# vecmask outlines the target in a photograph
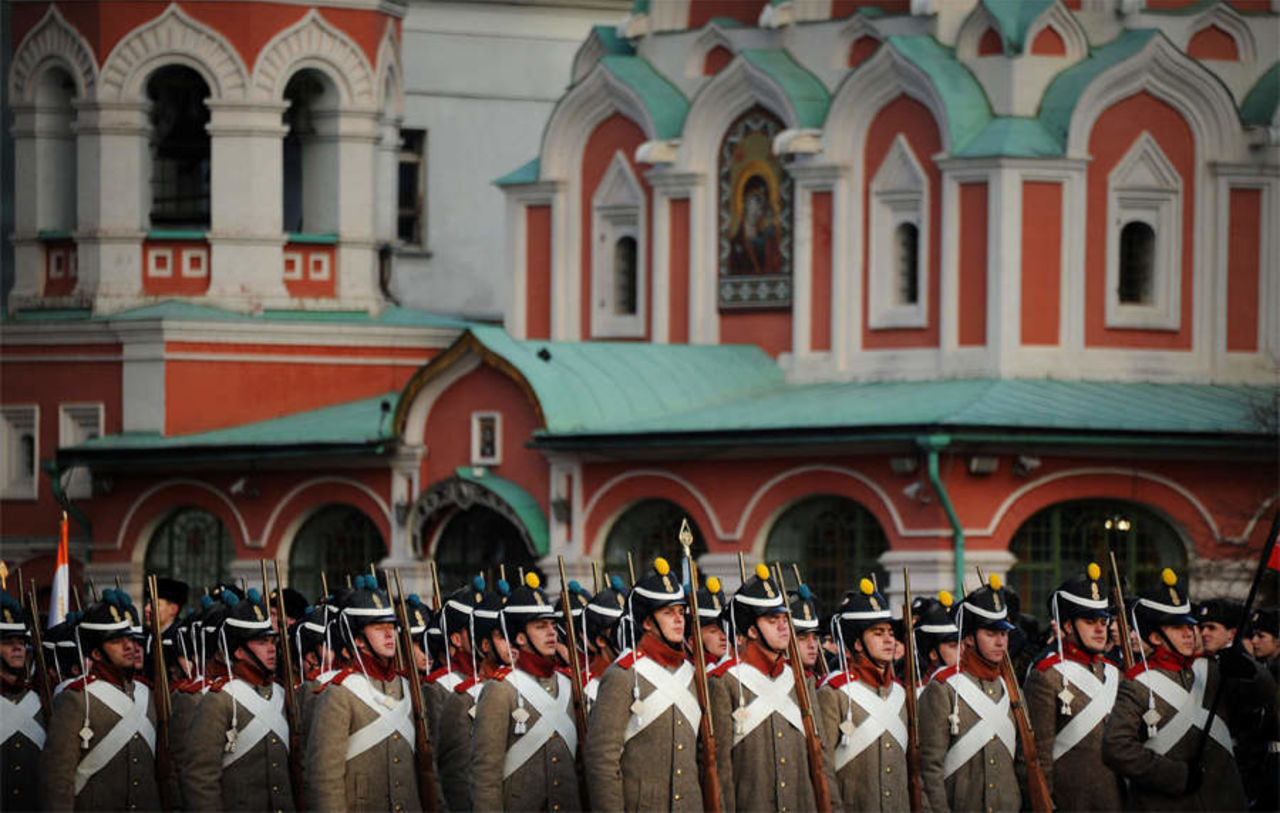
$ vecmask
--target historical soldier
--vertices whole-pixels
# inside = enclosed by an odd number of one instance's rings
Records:
[[[826,661],[821,658],[822,648],[820,637],[820,618],[817,601],[809,587],[801,583],[791,597],[790,607],[796,636],[797,648],[807,677],[816,685],[826,674]]]
[[[848,593],[832,620],[833,635],[840,647],[841,668],[827,675],[817,695],[825,750],[832,760],[842,804],[852,810],[907,810],[909,801],[906,764],[907,726],[905,689],[893,676],[895,642],[888,603],[870,579],[863,578],[857,592]]]
[[[1001,667],[1007,651],[1009,633],[1012,628],[999,577],[993,574],[987,584],[973,591],[960,602],[956,615],[962,649],[958,663],[939,672],[922,692],[918,708],[922,782],[927,804],[935,811],[961,810],[1018,811],[1022,800],[1015,770],[1018,747],[1009,689],[1001,678]]]
[[[698,597],[698,624],[687,624],[687,633],[691,641],[693,634],[700,634],[706,662],[706,669],[710,669],[728,656],[728,639],[724,627],[724,619],[725,599],[720,580],[713,576],[706,579],[703,587],[699,588]],[[693,651],[691,644],[689,650]]]
[[[83,674],[85,666],[74,638],[75,627],[83,616],[83,612],[72,612],[67,614],[66,619],[48,630],[44,637],[47,666],[51,672],[54,694],[61,692],[65,686]]]
[[[429,728],[435,733],[433,741],[438,748],[439,720],[446,699],[458,685],[475,674],[479,659],[478,653],[474,650],[471,635],[472,612],[484,597],[485,583],[483,577],[477,576],[469,584],[444,597],[437,619],[443,640],[443,661],[428,677],[424,690]]]
[[[189,743],[186,733],[200,700],[214,684],[228,676],[229,669],[220,646],[220,635],[222,624],[229,612],[229,606],[221,600],[238,601],[238,594],[219,588],[211,595],[202,596],[200,612],[192,626],[198,665],[190,678],[172,687],[169,727],[173,735],[170,739],[171,762],[178,781],[177,788],[181,794],[182,780],[187,766],[186,749]]]
[[[1256,609],[1251,615],[1249,623],[1250,634],[1249,638],[1253,657],[1267,668],[1275,680],[1280,681],[1280,607]]]
[[[480,658],[476,673],[461,682],[443,699],[437,735],[438,743],[436,754],[443,796],[450,811],[471,810],[472,753],[471,744],[476,704],[485,684],[501,667],[510,666],[512,658],[509,647],[499,627],[499,615],[510,593],[509,584],[503,579],[498,579],[497,590],[486,593],[471,615],[469,636]]]
[[[284,713],[284,689],[275,682],[276,636],[269,613],[256,590],[250,589],[245,600],[234,603],[223,623],[220,637],[231,667],[231,675],[214,682],[198,703],[188,729],[182,792],[188,810],[292,810],[295,805],[289,779],[289,732]]]
[[[0,792],[0,806],[9,811],[38,810],[40,801],[39,780],[39,760],[46,736],[41,697],[28,679],[29,629],[27,615],[21,605],[6,592],[0,590]]]
[[[504,637],[518,649],[513,667],[501,667],[485,685],[476,707],[473,741],[473,777],[472,798],[475,809],[485,811],[508,810],[570,811],[578,809],[581,802],[575,764],[578,736],[572,712],[570,676],[557,669],[555,613],[540,588],[537,574],[529,573],[525,585],[513,590],[499,617]]]
[[[583,688],[590,702],[594,702],[599,686],[600,677],[626,647],[622,642],[623,633],[622,629],[625,612],[627,591],[620,577],[614,575],[609,578],[609,585],[592,596],[584,610],[588,656],[587,670],[591,676]]]
[[[695,691],[696,670],[684,653],[686,595],[678,579],[672,576],[667,561],[657,559],[652,573],[638,582],[630,593],[631,617],[640,634],[636,648],[610,665],[600,680],[600,690],[592,712],[584,757],[592,805],[596,810],[702,810],[697,758],[698,732],[702,714]]]
[[[395,671],[396,639],[395,618],[391,603],[372,576],[361,576],[344,600],[338,622],[342,651],[341,671],[318,690],[308,738],[305,763],[310,808],[322,811],[353,810],[412,810],[420,807],[414,755],[415,734],[408,681]]]
[[[1049,611],[1058,629],[1057,651],[1038,661],[1027,677],[1025,688],[1028,713],[1035,735],[1039,761],[1057,808],[1065,810],[1119,810],[1124,802],[1122,781],[1102,763],[1102,739],[1106,720],[1112,708],[1121,679],[1120,670],[1105,657],[1110,617],[1109,601],[1100,581],[1102,569],[1095,563],[1090,563],[1085,572],[1066,581],[1049,597]],[[1080,777],[1090,777],[1088,782],[1080,781]]]
[[[1132,612],[1133,629],[1152,649],[1125,675],[1103,735],[1102,756],[1104,763],[1128,781],[1134,805],[1141,809],[1188,810],[1244,810],[1247,801],[1232,753],[1232,744],[1226,723],[1220,715],[1214,717],[1201,759],[1197,759],[1200,740],[1209,715],[1205,711],[1215,698],[1220,677],[1216,662],[1195,655],[1195,622],[1187,594],[1171,569],[1163,570],[1160,586],[1140,596]]]
[[[945,590],[939,592],[937,597],[919,597],[913,600],[914,639],[916,644],[918,692],[942,669],[955,665],[959,656],[958,630],[954,622],[951,612],[954,602],[952,594]]]
[[[717,678],[710,683],[714,727],[719,741],[716,754],[722,798],[726,808],[813,809],[816,797],[809,777],[804,729],[793,672],[785,654],[791,640],[784,596],[770,575],[767,565],[759,564],[753,577],[734,594],[729,607],[735,641],[742,640],[736,655],[716,669]],[[839,799],[828,760],[823,761],[832,800]]]
[[[89,673],[70,684],[55,698],[43,757],[42,774],[46,808],[53,810],[118,810],[159,808],[160,800],[155,774],[155,720],[149,687],[135,679],[135,650],[139,647],[131,635],[127,593],[110,589],[103,591],[102,600],[89,608],[77,629],[80,647],[93,662]]]

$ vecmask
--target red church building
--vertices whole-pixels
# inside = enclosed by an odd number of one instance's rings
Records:
[[[531,161],[496,181],[504,196],[509,283],[505,324],[482,325],[396,307],[386,298],[379,238],[394,227],[394,142],[401,81],[396,3],[15,3],[10,86],[18,167],[15,288],[0,330],[4,456],[0,525],[6,559],[46,575],[59,505],[77,517],[77,575],[138,585],[144,569],[202,581],[256,574],[260,558],[279,559],[302,590],[376,560],[424,585],[427,557],[451,580],[502,562],[552,571],[559,555],[579,577],[673,551],[681,518],[691,520],[703,569],[736,582],[738,557],[795,562],[827,603],[868,570],[900,596],[904,566],[918,591],[952,587],[978,567],[1005,574],[1032,614],[1065,575],[1114,550],[1131,580],[1144,582],[1166,565],[1188,574],[1196,595],[1244,591],[1277,499],[1277,371],[1280,360],[1280,2],[1168,0],[879,0],[637,0],[626,21],[588,36]]]

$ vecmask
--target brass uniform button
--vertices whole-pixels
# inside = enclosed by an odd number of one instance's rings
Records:
[[[781,757],[779,760],[779,764],[783,765],[787,764],[787,760],[786,757]]]
[[[784,780],[779,783],[780,788],[785,788],[786,786],[786,781]]]
[[[680,751],[684,750],[684,746],[682,743],[678,743],[677,746],[677,750]]]
[[[891,774],[892,772],[892,767],[890,766],[886,766],[885,770],[886,774]]]

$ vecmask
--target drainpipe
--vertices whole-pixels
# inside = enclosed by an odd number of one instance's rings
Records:
[[[950,445],[951,439],[946,434],[917,437],[917,443],[927,454],[927,472],[930,484],[937,495],[952,528],[956,591],[957,599],[964,594],[963,588],[965,569],[965,541],[962,527],[939,472],[939,451]]]

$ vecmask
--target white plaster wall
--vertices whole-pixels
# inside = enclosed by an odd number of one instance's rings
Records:
[[[406,74],[403,128],[427,130],[427,253],[400,252],[392,291],[407,305],[443,312],[498,317],[504,310],[509,295],[503,196],[491,182],[537,156],[544,126],[569,82],[573,57],[593,24],[615,25],[625,15],[629,0],[603,0],[575,2],[445,2],[414,0],[404,20],[402,58]]]

